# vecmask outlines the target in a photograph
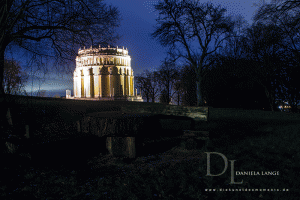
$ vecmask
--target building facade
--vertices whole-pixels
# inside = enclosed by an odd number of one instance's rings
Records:
[[[79,49],[78,54],[76,58],[76,67],[74,73],[73,79],[74,83],[74,98],[98,98],[104,100],[123,98],[134,101],[135,100],[142,99],[137,96],[136,91],[134,88],[134,75],[133,71],[131,67],[131,57],[129,56],[127,48],[126,49],[122,48],[101,47],[99,45],[99,48]]]

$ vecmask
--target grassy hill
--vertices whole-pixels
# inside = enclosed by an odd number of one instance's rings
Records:
[[[224,154],[228,160],[235,160],[234,167],[235,171],[280,171],[280,176],[235,176],[235,182],[243,181],[243,185],[230,185],[230,162],[226,173],[220,176],[210,177],[206,176],[207,168],[207,159],[203,149],[187,150],[183,149],[177,145],[163,151],[155,151],[159,145],[155,143],[149,146],[155,153],[148,155],[141,156],[135,159],[115,158],[100,149],[95,138],[75,140],[56,143],[51,148],[57,148],[55,152],[46,151],[50,144],[41,145],[33,149],[32,160],[16,155],[2,155],[1,175],[0,186],[1,199],[18,199],[26,197],[34,199],[182,199],[298,199],[300,194],[300,183],[297,179],[300,175],[300,153],[299,149],[300,119],[299,114],[276,113],[261,111],[210,108],[209,113],[209,120],[205,122],[200,122],[195,125],[197,130],[209,131],[210,140],[206,152],[218,152]],[[224,168],[224,160],[219,156],[212,157],[210,167],[213,174],[221,173]],[[252,192],[240,191],[223,192],[217,191],[206,191],[206,189],[222,189],[259,189]],[[84,114],[88,110],[92,108],[87,105],[80,113]],[[260,191],[260,189],[279,189],[279,191]],[[159,143],[160,147],[166,143]],[[68,113],[74,113],[71,109]]]

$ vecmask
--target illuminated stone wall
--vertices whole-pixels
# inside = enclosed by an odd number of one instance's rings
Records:
[[[136,96],[134,89],[134,78],[133,71],[131,67],[131,58],[128,54],[128,50],[123,48],[112,48],[109,46],[104,48],[99,46],[99,48],[79,49],[78,54],[76,58],[76,68],[74,71],[74,75],[73,79],[74,83],[74,98],[91,98],[114,97],[121,97],[123,96],[132,97]]]

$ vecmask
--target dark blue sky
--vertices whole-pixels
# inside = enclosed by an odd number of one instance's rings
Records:
[[[117,45],[127,47],[132,60],[132,67],[136,75],[146,69],[152,70],[158,67],[163,59],[165,58],[167,49],[163,47],[155,40],[150,36],[154,31],[154,27],[158,13],[154,11],[154,5],[159,1],[129,0],[105,0],[105,2],[119,8],[122,18],[121,25],[117,30],[122,37],[117,43]],[[73,89],[73,81],[72,74],[60,75],[48,73],[44,76],[43,74],[35,74],[35,80],[29,79],[26,89],[28,92],[40,90],[46,90],[46,96],[52,96],[58,94],[61,96],[65,95],[65,89]],[[251,19],[257,7],[253,6],[261,1],[257,0],[247,1],[229,0],[225,1],[219,0],[211,0],[212,3],[227,8],[227,15],[241,15],[247,20],[249,24],[253,24]],[[21,61],[21,65],[25,65],[25,57],[20,57],[20,52],[14,54],[14,58]],[[75,70],[75,61],[73,67]],[[51,69],[51,65],[49,62],[49,66]]]

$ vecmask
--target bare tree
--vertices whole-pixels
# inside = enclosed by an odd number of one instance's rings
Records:
[[[240,15],[238,15],[234,17],[235,22],[235,26],[234,30],[232,34],[233,37],[228,37],[225,42],[224,47],[218,53],[224,54],[228,56],[232,56],[238,59],[245,56],[245,55],[242,50],[242,45],[245,34],[245,33],[249,27],[249,25],[247,21]],[[214,56],[214,54],[211,54],[211,56]]]
[[[294,16],[294,20],[295,18],[296,23],[299,23],[300,17],[299,18],[300,6],[300,0],[273,0],[269,3],[265,3],[263,0],[263,3],[259,5],[257,5],[259,8],[255,14],[254,16],[254,20],[256,21],[260,19],[264,19],[265,20],[269,17],[274,17],[274,14],[278,15],[277,16],[275,19],[276,21],[278,17],[281,17],[287,14],[287,13],[295,15]],[[270,21],[275,20],[271,18],[270,18],[268,20]]]
[[[171,100],[170,97],[167,92],[166,89],[163,89],[160,94],[159,98],[159,102],[163,104],[169,104]]]
[[[20,65],[17,61],[13,60],[5,60],[4,63],[4,72],[3,87],[6,94],[21,94],[23,91],[24,85],[28,79],[28,78],[27,74],[23,71],[22,70]]]
[[[300,90],[297,76],[299,75],[300,61],[300,16],[300,1],[296,0],[286,0],[274,1],[274,0],[270,3],[261,5],[258,10],[254,17],[255,21],[269,26],[276,26],[283,38],[280,44],[282,49],[284,49],[284,53],[280,54],[285,56],[286,60],[285,64],[287,65],[281,77],[285,80],[282,82],[278,91],[281,91],[281,96],[285,98],[284,100],[288,101],[291,106],[293,111],[297,111],[297,106],[300,101]],[[286,51],[288,54],[286,55]]]
[[[180,78],[179,76],[176,80],[175,84],[174,85],[174,92],[175,98],[174,98],[177,103],[177,105],[180,105],[181,99],[183,98],[181,98],[183,91],[182,80],[181,82]]]
[[[193,106],[197,105],[196,88],[196,83],[195,85],[196,80],[196,76],[195,71],[193,67],[189,65],[183,65],[180,71],[179,85],[180,85],[181,99],[182,105],[187,106]],[[202,91],[205,92],[205,91],[206,90]]]
[[[152,84],[150,85],[152,86],[151,89],[151,94],[152,102],[155,102],[155,98],[156,100],[157,98],[158,97],[161,90],[159,83],[160,75],[158,71],[154,71],[152,72],[147,76],[150,77],[151,81]]]
[[[260,84],[262,88],[264,88],[267,98],[269,102],[270,109],[273,111],[275,107],[275,99],[276,95],[275,90],[278,85],[278,81],[280,80],[280,74],[279,72],[283,66],[282,61],[286,52],[282,47],[282,43],[284,39],[282,32],[279,27],[273,24],[267,25],[260,23],[256,23],[251,26],[247,31],[247,36],[244,42],[243,50],[247,57],[253,61],[251,67],[247,73],[245,69],[244,72],[249,74],[243,74],[248,77],[251,73],[251,79],[255,79],[256,82]]]
[[[37,92],[37,96],[42,97],[46,97],[46,92],[48,91],[44,90],[40,90]]]
[[[234,24],[230,17],[225,17],[226,10],[222,8],[213,6],[211,3],[200,3],[200,1],[188,0],[165,0],[155,5],[155,9],[159,12],[156,29],[152,36],[160,41],[162,45],[171,47],[178,56],[183,58],[191,64],[195,70],[197,75],[197,106],[203,105],[204,101],[203,101],[201,85],[202,80],[205,74],[204,69],[211,64],[207,59],[207,57],[221,47],[222,42],[231,36],[228,34],[231,33],[234,26]]]
[[[176,91],[174,89],[176,81],[177,80],[179,76],[179,72],[174,63],[165,59],[162,64],[159,68],[158,73],[158,81],[161,88],[160,91],[164,91],[164,93],[163,95],[166,102],[168,104],[170,103],[171,99]]]
[[[155,71],[151,72],[149,70],[145,70],[144,72],[139,75],[138,74],[135,78],[137,87],[141,89],[142,92],[144,97],[145,97],[147,102],[149,102],[151,99],[154,103],[156,98],[157,98],[160,91],[159,83],[158,82],[159,76],[158,72]]]
[[[105,41],[113,43],[117,38],[114,28],[118,26],[120,17],[117,8],[111,6],[107,6],[102,0],[13,0],[1,0],[0,15],[0,80],[3,84],[4,64],[4,58],[6,51],[9,47],[15,46],[21,48],[31,55],[34,60],[46,63],[42,59],[51,58],[55,59],[56,72],[60,72],[69,69],[75,58],[77,51],[80,46],[91,45],[97,44]],[[1,112],[1,128],[8,124],[6,118],[6,114],[9,110],[4,108]],[[0,94],[0,99],[1,107],[7,108],[5,105],[5,93],[3,87],[1,87]]]
[[[144,74],[139,74],[141,75],[137,75],[135,76],[136,86],[141,89],[142,94],[146,99],[146,100],[148,103],[151,97],[150,94],[150,91],[151,93],[150,88],[151,84],[150,79],[144,76]]]
[[[300,46],[299,48],[300,40],[300,12],[300,1],[273,1],[269,4],[264,4],[259,8],[257,12],[254,16],[255,21],[261,23],[266,24],[270,24],[278,26],[281,30],[281,31],[285,36],[285,42],[282,47],[292,51],[298,59],[299,64],[300,62]]]

